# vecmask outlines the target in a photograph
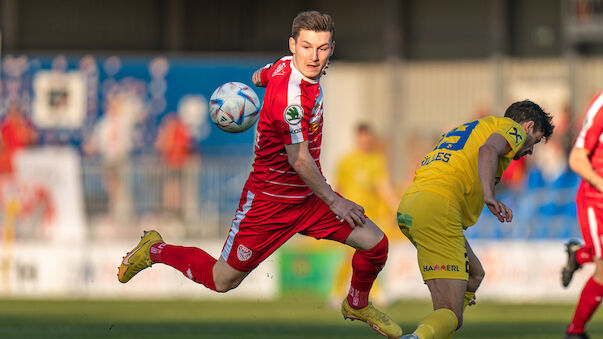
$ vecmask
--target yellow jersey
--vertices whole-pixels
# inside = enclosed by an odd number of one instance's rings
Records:
[[[377,151],[371,152],[354,151],[342,159],[338,165],[337,172],[337,190],[345,197],[364,207],[366,214],[371,218],[378,218],[384,215],[390,216],[390,212],[387,207],[386,203],[380,195],[378,187],[384,182],[387,182],[388,177],[386,160],[383,154]],[[385,212],[382,208],[385,207]]]
[[[499,182],[503,172],[508,166],[513,157],[525,142],[526,133],[523,127],[510,118],[489,116],[478,120],[472,121],[457,127],[442,136],[434,149],[424,157],[414,176],[413,182],[405,194],[422,191],[429,191],[445,197],[454,202],[458,202],[463,215],[463,224],[465,228],[475,224],[484,206],[483,193],[478,172],[478,157],[479,149],[493,132],[503,136],[511,147],[511,151],[499,158],[495,182]]]

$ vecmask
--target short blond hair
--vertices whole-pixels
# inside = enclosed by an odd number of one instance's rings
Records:
[[[334,38],[334,33],[335,27],[334,22],[330,15],[316,11],[305,11],[301,12],[294,18],[292,26],[292,32],[291,36],[296,40],[301,30],[307,30],[317,32],[331,32],[331,42]]]

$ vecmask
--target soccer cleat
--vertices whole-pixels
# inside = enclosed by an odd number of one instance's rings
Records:
[[[341,309],[344,319],[361,320],[365,322],[381,335],[390,338],[400,338],[403,332],[399,325],[394,322],[389,316],[375,308],[370,302],[368,306],[361,309],[355,309],[350,306],[346,298],[343,302]]]
[[[144,231],[144,234],[141,238],[141,240],[135,248],[124,256],[121,265],[119,266],[117,275],[120,282],[125,283],[129,281],[134,276],[139,272],[153,264],[150,258],[150,247],[154,244],[164,242],[158,231],[152,230],[150,231]]]
[[[566,332],[564,338],[565,339],[589,339],[589,336],[585,333],[584,332],[580,333],[570,333]]]
[[[576,256],[576,252],[583,246],[575,240],[571,240],[565,244],[566,250],[568,256],[566,265],[562,268],[562,283],[563,287],[567,287],[571,281],[575,271],[581,268],[581,265],[578,264]]]

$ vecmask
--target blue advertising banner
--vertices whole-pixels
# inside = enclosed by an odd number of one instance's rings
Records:
[[[230,57],[216,58],[186,57],[92,56],[66,56],[8,55],[2,59],[2,86],[0,90],[0,114],[4,116],[11,108],[20,110],[24,116],[30,118],[40,133],[40,144],[68,144],[83,147],[101,118],[110,111],[120,111],[128,133],[132,133],[132,153],[144,153],[152,150],[158,130],[166,116],[175,113],[189,126],[195,144],[205,155],[218,155],[224,152],[239,154],[249,154],[253,151],[254,128],[242,133],[232,134],[222,131],[212,123],[207,112],[207,101],[215,89],[226,82],[237,81],[251,85],[251,76],[254,71],[271,61],[265,58],[245,59]],[[265,89],[252,86],[262,101]]]

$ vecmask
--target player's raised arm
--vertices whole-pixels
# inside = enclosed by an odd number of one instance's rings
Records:
[[[512,211],[495,197],[495,180],[499,157],[511,151],[511,147],[503,136],[497,133],[493,133],[488,138],[484,144],[479,148],[478,163],[478,171],[483,193],[484,200],[490,211],[497,217],[500,222],[510,222],[512,219]]]
[[[265,87],[266,85],[262,83],[262,78],[261,80],[262,71],[266,68],[262,67],[254,72],[252,76],[252,81],[255,86],[260,87]]]
[[[334,213],[354,227],[360,226],[365,223],[364,209],[359,205],[336,194],[326,182],[315,163],[311,155],[308,150],[308,142],[304,141],[299,143],[285,145],[289,163],[308,187],[322,200],[325,202]]]
[[[255,71],[252,75],[252,82],[255,86],[260,87],[265,87],[268,85],[270,78],[269,74],[270,70],[274,64],[278,62],[278,59],[276,62],[267,64],[263,67]]]
[[[586,181],[596,188],[599,192],[603,192],[603,178],[597,174],[592,165],[589,158],[589,151],[586,149],[574,147],[570,153],[569,158],[569,164],[572,170],[578,174]]]

